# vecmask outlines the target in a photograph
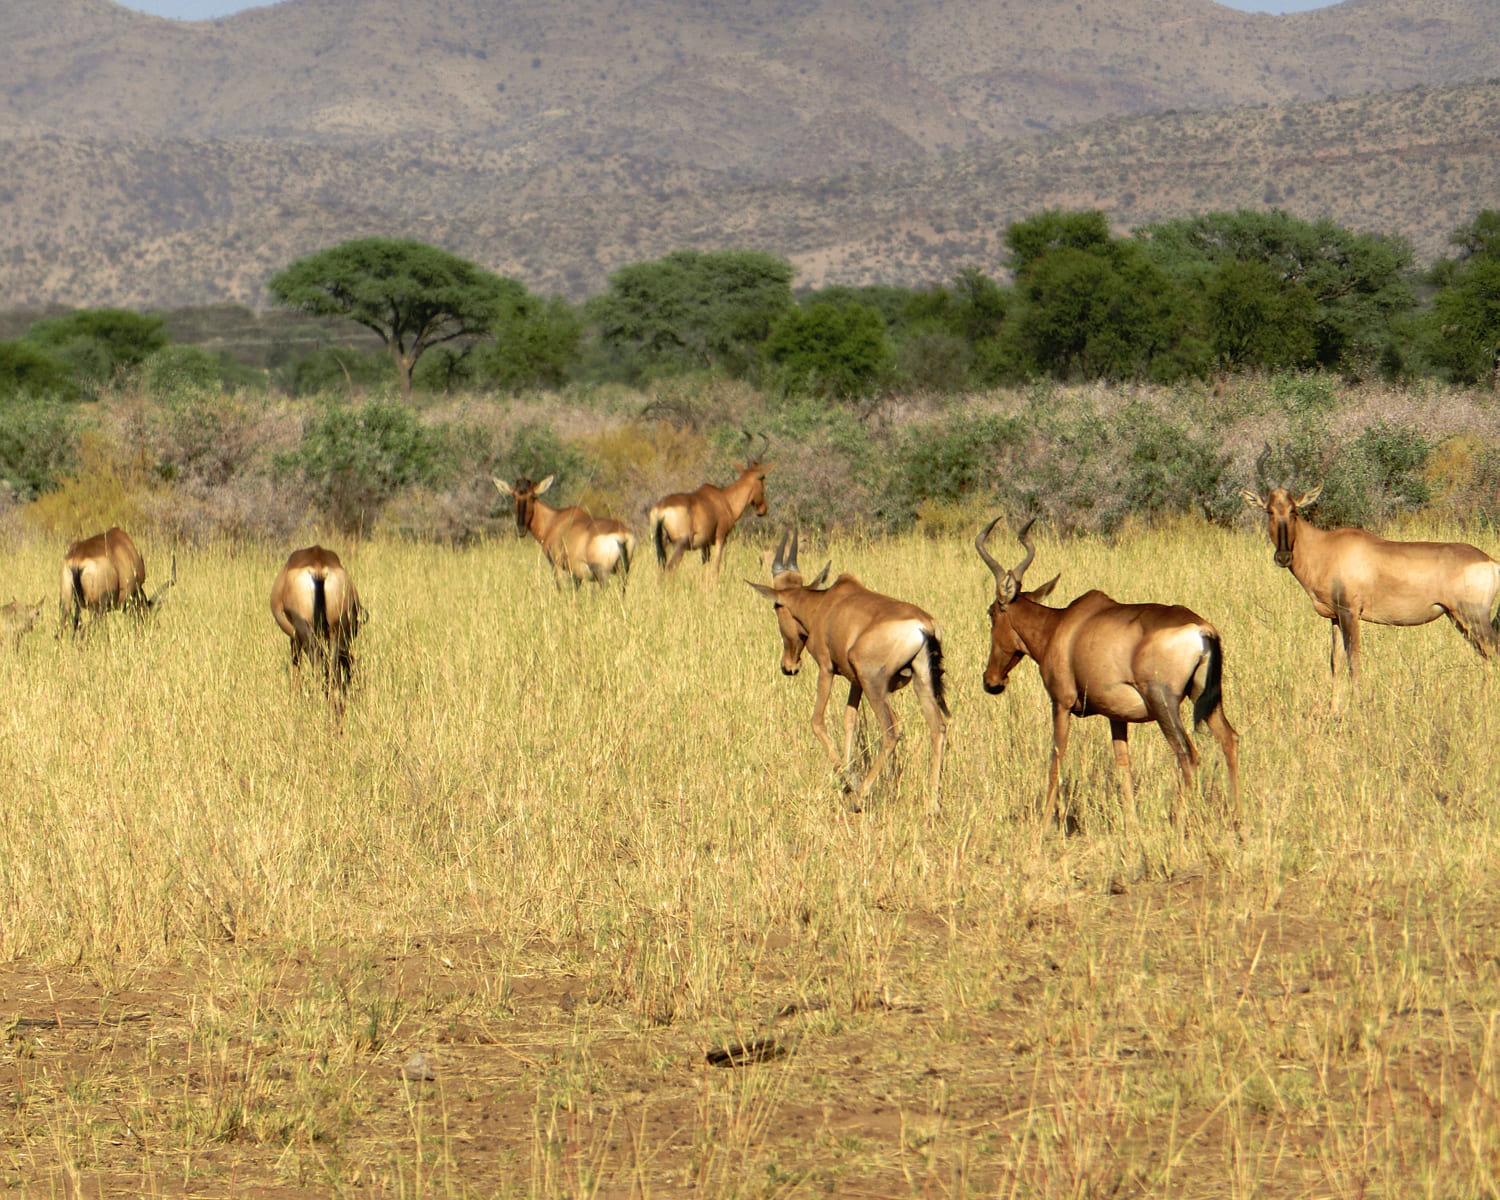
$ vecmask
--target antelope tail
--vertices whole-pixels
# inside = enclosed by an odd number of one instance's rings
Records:
[[[74,565],[69,568],[71,579],[72,618],[74,629],[78,626],[81,613],[86,605],[81,580],[83,568],[79,565]]]
[[[650,515],[652,534],[658,560],[660,566],[665,567],[667,560],[667,554],[664,531],[664,516],[658,511],[653,509]]]
[[[1222,650],[1219,638],[1216,634],[1203,633],[1204,647],[1205,671],[1203,689],[1193,704],[1193,718],[1195,730],[1222,704]]]
[[[944,718],[952,717],[945,700],[944,684],[944,670],[943,653],[940,641],[935,631],[927,631],[924,636],[924,641],[927,669],[934,698]]]
[[[623,563],[624,573],[628,576],[631,569],[633,548],[635,540],[633,536],[627,533],[619,539],[620,550]]]
[[[313,594],[312,631],[317,638],[326,640],[329,635],[326,604],[325,581],[322,575],[313,575]]]

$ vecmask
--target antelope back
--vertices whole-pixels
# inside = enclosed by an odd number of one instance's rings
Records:
[[[121,605],[135,597],[141,590],[146,575],[142,557],[128,534],[118,527],[112,527],[105,532],[74,543],[66,551],[61,579],[60,602],[65,611],[76,603],[81,607],[97,610]]]
[[[362,618],[357,592],[337,553],[319,545],[293,551],[276,578],[271,592],[271,609],[278,626],[290,637],[296,637],[299,624],[315,634],[344,644],[357,634]],[[323,611],[318,611],[320,593]]]

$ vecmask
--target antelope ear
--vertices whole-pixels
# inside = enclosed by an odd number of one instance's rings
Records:
[[[1020,586],[1013,574],[1007,572],[1002,582],[997,585],[996,592],[996,598],[1001,607],[1007,606],[1016,599],[1020,592]]]
[[[554,480],[554,475],[548,475],[535,487],[534,494],[539,495],[545,493],[550,487]]]
[[[809,589],[816,589],[822,587],[826,580],[831,568],[831,560],[829,560],[821,571],[810,583],[805,585]]]
[[[1032,590],[1028,594],[1031,599],[1036,600],[1042,600],[1049,596],[1056,586],[1060,579],[1060,572],[1049,581]]]
[[[1294,508],[1303,508],[1309,506],[1315,502],[1321,494],[1322,488],[1322,483],[1311,489],[1293,502]]]
[[[1247,507],[1264,509],[1266,506],[1266,501],[1253,491],[1246,489],[1241,489],[1239,494],[1242,500]]]
[[[757,592],[766,598],[775,601],[778,599],[778,591],[773,587],[746,580],[745,582]]]
[[[510,496],[514,494],[511,486],[506,482],[496,477],[492,477],[492,482],[500,493]]]

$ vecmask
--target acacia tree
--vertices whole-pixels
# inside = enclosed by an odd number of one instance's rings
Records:
[[[376,237],[349,241],[298,260],[269,280],[266,288],[280,305],[310,314],[345,317],[370,329],[382,339],[389,350],[403,396],[409,396],[413,369],[423,353],[435,346],[467,338],[470,343],[488,334],[497,317],[525,296],[525,289],[516,281],[494,275],[446,251],[419,242]]]

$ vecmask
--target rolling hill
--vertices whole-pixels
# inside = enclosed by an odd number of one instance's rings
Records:
[[[297,255],[350,236],[379,232],[432,240],[540,288],[577,296],[597,288],[611,268],[682,245],[753,245],[792,257],[804,281],[939,278],[966,262],[994,268],[1004,223],[1044,205],[1100,206],[1118,226],[1204,208],[1271,204],[1409,236],[1426,256],[1494,190],[1500,84],[1476,82],[1500,74],[1500,47],[1484,0],[1348,0],[1330,9],[1280,18],[1246,15],[1203,0],[946,0],[920,5],[889,0],[516,0],[292,0],[218,21],[184,24],[143,16],[103,0],[10,0],[0,11],[0,280],[11,305],[257,301],[265,276]]]

